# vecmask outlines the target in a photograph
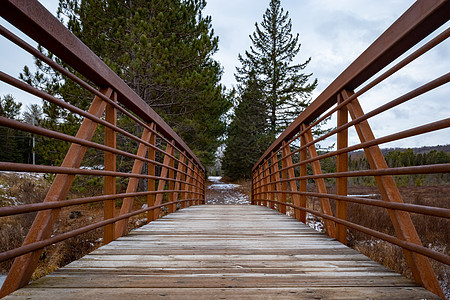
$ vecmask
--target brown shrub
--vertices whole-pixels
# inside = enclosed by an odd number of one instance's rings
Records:
[[[101,244],[100,239],[102,236],[102,229],[97,229],[69,239],[54,245],[45,248],[41,256],[41,258],[36,269],[33,274],[32,280],[35,280],[46,275],[71,262],[79,259],[85,255],[99,247]]]
[[[405,260],[403,252],[401,248],[383,241],[377,240],[355,230],[349,229],[349,245],[360,252],[383,265],[411,279],[412,279],[412,274]],[[450,227],[450,221],[446,219],[412,213],[410,213],[411,219],[424,246],[435,250],[450,256],[450,234],[448,230]],[[396,236],[391,220],[386,209],[351,203],[348,206],[349,215],[348,220],[354,223],[385,233]],[[431,206],[446,208],[450,208],[450,186],[423,186],[421,187],[414,187],[400,188],[400,192],[405,203],[410,203]],[[432,266],[445,293],[450,296],[450,267],[434,260],[430,259]],[[366,187],[364,188],[356,188],[355,193],[378,193],[377,188],[371,189]]]
[[[412,274],[404,257],[403,250],[399,247],[372,237],[353,229],[349,229],[348,245],[381,264],[411,279]],[[450,256],[450,220],[418,214],[410,213],[412,221],[424,246]],[[348,221],[391,235],[396,236],[389,213],[386,209],[348,202]],[[450,186],[442,185],[441,186],[401,187],[400,192],[404,202],[435,207],[450,208]],[[431,264],[446,295],[450,297],[450,267],[446,265],[430,259]],[[371,194],[369,198],[382,200],[378,187],[358,186],[350,186],[348,194]],[[307,197],[307,208],[321,212],[319,200],[314,197]],[[308,216],[307,221],[313,228],[321,228],[320,223],[324,224],[322,218]],[[331,208],[335,215],[336,200],[330,199]],[[308,185],[308,191],[316,192],[314,185]],[[328,193],[335,193],[335,187],[328,187]],[[293,209],[288,209],[288,214],[293,216]],[[288,196],[288,202],[292,199]]]
[[[42,202],[48,190],[48,183],[43,179],[38,178],[25,175],[18,175],[14,173],[4,173],[0,175],[0,183],[4,186],[6,191],[1,196],[1,206],[9,206],[15,204],[26,204]],[[4,217],[0,218],[0,252],[2,252],[20,247],[37,213],[28,213],[20,215]],[[13,260],[11,260],[0,263],[0,272],[5,273],[11,267]]]

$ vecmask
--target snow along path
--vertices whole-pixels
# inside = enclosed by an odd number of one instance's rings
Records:
[[[209,176],[208,178],[206,196],[206,204],[231,204],[229,205],[238,204],[249,205],[250,203],[249,197],[241,192],[239,189],[239,185],[235,184],[225,183],[221,181],[222,177],[218,176]]]

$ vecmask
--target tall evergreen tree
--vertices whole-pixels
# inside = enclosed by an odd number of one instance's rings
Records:
[[[224,93],[224,89],[219,83],[222,73],[221,66],[211,57],[218,49],[218,39],[211,28],[211,18],[202,16],[202,11],[206,4],[205,0],[136,0],[130,1],[108,0],[104,1],[90,0],[60,0],[58,13],[62,20],[67,20],[67,27],[108,65],[146,102],[168,123],[206,164],[213,161],[214,153],[226,128],[221,116],[227,111],[230,105]],[[77,85],[69,81],[53,80],[58,75],[38,64],[42,73],[50,76],[28,74],[24,79],[30,81],[43,81],[52,83],[46,89],[72,103],[84,108],[90,103],[92,96],[79,89]],[[43,108],[50,119],[53,115],[60,119],[60,113],[66,113],[50,105]],[[67,113],[66,118],[73,117]]]
[[[312,74],[305,74],[300,72],[310,63],[311,58],[301,64],[294,64],[293,60],[300,50],[299,34],[292,35],[292,23],[288,13],[280,7],[280,0],[271,0],[268,8],[264,14],[261,24],[255,23],[256,29],[250,37],[253,45],[245,53],[245,57],[239,54],[239,60],[242,66],[237,68],[236,79],[240,82],[245,81],[251,70],[255,70],[264,94],[264,100],[267,106],[271,134],[273,138],[295,119],[311,101],[310,97],[311,93],[317,85],[317,78],[311,83],[307,83]]]
[[[238,99],[233,118],[229,126],[225,152],[222,162],[222,168],[224,175],[232,180],[243,178],[250,178],[252,167],[270,144],[270,136],[268,133],[267,112],[266,105],[263,101],[263,96],[262,91],[254,71],[251,71],[245,83],[240,86],[240,96]]]

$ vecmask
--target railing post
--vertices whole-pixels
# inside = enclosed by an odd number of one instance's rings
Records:
[[[186,182],[187,182],[186,186],[187,194],[186,192],[187,198],[187,199],[191,199],[193,198],[192,195],[193,186],[191,185],[193,182],[193,165],[192,161],[189,160],[187,173]],[[187,206],[191,206],[191,202],[193,201],[185,201],[186,205]]]
[[[187,182],[188,184],[188,159],[185,151],[182,152],[183,162],[186,164],[184,165],[183,166],[183,170],[185,174],[182,174],[182,178],[184,178],[180,186],[180,190],[182,190],[184,191],[180,193],[181,200],[187,199],[188,197],[188,195],[186,191],[188,187]],[[185,208],[187,206],[186,201],[182,201],[180,205],[181,209]]]
[[[270,188],[270,174],[269,161],[267,158],[264,162],[264,184],[265,198],[266,200],[270,200],[270,192],[269,194]],[[268,201],[264,201],[264,199],[263,198],[262,205],[267,207]]]
[[[268,193],[268,199],[271,200],[275,200],[275,193],[276,187],[274,182],[275,180],[275,176],[274,165],[273,160],[269,159],[268,159],[267,163],[268,169]],[[275,204],[274,202],[270,202],[268,203],[270,208],[273,209],[275,208]],[[273,151],[271,154],[272,158],[274,155]]]
[[[185,156],[180,151],[180,155],[178,164],[176,180],[177,180],[175,183],[175,190],[181,190],[182,188],[182,183],[181,183],[184,167],[185,167],[184,164],[186,160]],[[180,192],[175,192],[174,195],[174,201],[178,201],[179,199]],[[173,205],[173,211],[176,211],[177,203],[176,203],[174,204]],[[182,207],[180,204],[180,208]]]
[[[116,176],[105,176],[104,181],[104,195],[111,195],[116,194]],[[105,150],[104,159],[104,169],[107,171],[111,171],[116,172],[116,154],[106,151]],[[105,145],[109,147],[116,148],[117,146],[116,136],[116,132],[112,129],[108,127],[105,127]],[[107,103],[105,114],[105,120],[110,123],[116,126],[117,122],[117,112],[115,107]],[[115,204],[115,200],[105,200],[104,203],[104,220],[114,218]],[[105,226],[103,236],[103,243],[106,244],[110,243],[114,238],[115,224],[113,223]],[[115,92],[113,95],[113,101],[117,103],[117,95]]]
[[[284,141],[283,140],[281,155],[282,168],[284,169],[288,167],[287,162],[286,151],[285,149],[290,147],[291,146]],[[288,202],[287,201],[287,196],[286,194],[288,183],[287,181],[284,181],[280,183],[281,191],[282,189],[281,197],[281,201],[284,203]],[[287,169],[280,173],[280,179],[288,180],[289,174],[288,169]],[[282,205],[281,208],[281,213],[286,214],[286,205]],[[284,176],[282,175],[285,174]]]
[[[279,169],[279,165],[277,161],[278,160],[278,156],[275,152],[275,154],[272,159],[272,163],[274,175],[272,176],[273,178],[273,190],[275,190],[275,187],[278,192],[279,193],[276,193],[278,201],[283,201],[283,195],[286,195],[280,191],[282,191],[282,186],[281,182],[275,182],[281,180]],[[278,211],[282,213],[286,214],[286,207],[285,205],[277,204]]]
[[[258,201],[259,183],[258,181],[259,177],[259,167],[261,166],[258,166],[252,173],[252,193],[251,204],[256,205],[258,205]]]
[[[253,171],[252,172],[252,177],[251,192],[250,201],[251,205],[254,205],[255,189],[256,181],[255,183],[255,178],[257,170]]]
[[[161,167],[161,171],[160,178],[158,183],[158,187],[157,191],[159,192],[165,190],[166,180],[162,178],[168,178],[168,170],[167,166],[171,165],[170,164],[171,158],[169,155],[173,156],[174,152],[174,149],[172,145],[168,142],[165,150],[166,154],[164,155],[163,166]],[[155,201],[155,205],[159,205],[161,204],[163,199],[164,193],[157,193]],[[157,220],[159,217],[160,208],[156,208],[154,211],[154,220]]]
[[[149,147],[147,156],[149,160],[155,161],[156,157],[156,151],[153,147]],[[154,191],[156,190],[155,183],[155,179],[148,179],[147,184],[147,191]],[[156,195],[154,194],[150,194],[148,195],[147,196],[147,206],[150,207],[154,206]],[[156,167],[154,163],[148,162],[148,167],[147,174],[151,176],[155,176],[155,167]],[[154,214],[153,210],[149,210],[147,213],[147,221],[148,223],[154,220]],[[153,133],[150,138],[149,143],[154,146],[156,146],[156,135]],[[155,129],[155,125],[156,124],[152,123],[148,125],[150,126],[149,127],[154,130]]]
[[[276,197],[279,201],[279,194],[274,192],[278,190],[278,188],[276,183],[278,171],[277,157],[276,153],[272,152],[272,158],[270,163],[271,165],[270,170],[271,168],[270,185],[270,189],[271,193],[270,194],[271,200],[275,200]],[[270,201],[270,205],[269,205],[271,209],[275,209],[275,203]],[[280,210],[280,206],[281,205],[277,204],[277,209]]]
[[[299,187],[301,192],[307,192],[307,179],[302,178],[304,179],[300,179],[299,183]],[[300,152],[299,154],[300,162],[306,161],[307,159],[307,149],[303,148]],[[306,164],[302,164],[301,166],[300,164],[300,176],[302,177],[307,176],[307,166]],[[306,196],[306,195],[301,194],[300,197],[300,207],[302,207],[306,208],[307,201]],[[306,224],[306,212],[304,211],[300,211],[299,214],[300,219],[299,220],[305,224]],[[301,142],[301,147],[305,146],[307,142],[304,134],[302,134],[300,138]],[[299,129],[302,130],[302,127]]]
[[[117,221],[115,225],[115,239],[116,239],[126,234],[128,229],[128,218]],[[126,197],[123,201],[120,211],[119,215],[123,215],[131,212],[135,197]],[[130,177],[128,183],[126,191],[126,194],[136,192],[139,182],[139,178],[135,177]],[[135,159],[132,169],[132,174],[141,174],[144,165],[144,161],[139,159]],[[148,147],[145,143],[140,143],[136,155],[140,157],[145,158],[147,154]],[[151,131],[146,128],[144,128],[141,139],[146,142],[148,142],[153,134]]]
[[[337,154],[337,172],[344,172],[348,171],[348,153]],[[346,129],[337,133],[337,150],[342,149],[348,147],[348,130]],[[336,213],[337,217],[343,220],[347,220],[347,202],[343,201],[336,200]],[[337,111],[337,127],[347,124],[348,120],[348,110],[346,106],[344,106]],[[347,196],[347,183],[348,185],[347,177],[337,177],[337,188],[336,192],[338,195]],[[337,239],[342,243],[346,245],[347,243],[347,227],[341,224],[337,224]],[[343,100],[341,96],[342,95],[338,95],[338,106]]]
[[[199,203],[198,202],[196,199],[198,198],[198,193],[197,195],[198,189],[198,173],[197,175],[198,170],[195,164],[193,166],[194,171],[193,172],[193,179],[192,183],[194,184],[193,188],[193,192],[192,196],[194,200],[192,201],[192,205],[195,206]]]
[[[428,258],[422,255],[403,249],[406,259],[414,277],[415,281],[421,284],[435,294],[443,296],[443,293],[430,262]],[[420,245],[422,244],[414,225],[408,212],[393,210],[387,210],[397,235],[400,239]],[[403,200],[392,176],[374,176],[384,201],[403,203]],[[367,158],[372,169],[387,169],[388,166],[379,147],[376,145],[365,149],[364,150]],[[354,125],[361,142],[365,142],[376,139],[367,120],[361,122]],[[353,120],[364,115],[364,113],[357,98],[356,98],[347,105],[350,115]],[[353,92],[344,90],[341,93],[344,99],[351,97]]]
[[[202,204],[206,204],[206,170],[204,171],[202,171],[202,187],[203,199]]]
[[[286,174],[286,178],[284,179],[289,179],[289,186],[291,191],[298,191],[297,184],[296,186],[296,181],[295,181],[291,179],[295,177],[295,173],[294,170],[291,166],[293,165],[292,157],[290,147],[290,145],[286,145],[286,147],[283,147],[283,157],[284,157],[283,161],[284,163],[283,168],[287,167]],[[298,194],[291,194],[292,201],[295,206],[300,206],[300,198]],[[305,213],[297,208],[294,208],[294,215],[297,220],[301,220],[301,212]],[[283,189],[287,190],[287,181],[286,183],[283,187]],[[286,143],[284,142],[283,146]]]
[[[261,165],[259,165],[259,171],[258,177],[259,175],[258,195],[258,205],[263,205],[263,200],[265,196],[264,194],[263,194],[265,190],[264,187],[264,166],[261,162]]]
[[[257,191],[256,201],[256,205],[262,205],[262,201],[261,200],[263,197],[262,192],[263,194],[263,168],[262,164],[258,166],[257,173],[257,186],[256,193]]]
[[[43,250],[42,249],[17,257],[15,260],[0,291],[0,298],[5,296],[22,287],[28,284],[34,271]],[[60,209],[53,209],[38,212],[32,225],[23,243],[25,245],[46,239],[52,234],[54,223],[59,215]],[[72,184],[75,177],[74,175],[57,174],[43,202],[59,201],[64,200]],[[69,149],[61,166],[71,168],[79,168],[87,149],[86,147],[76,144],[72,144]],[[85,117],[75,137],[91,141],[98,124]],[[97,117],[101,117],[105,111],[106,103],[100,97],[95,96],[88,112]],[[107,98],[111,97],[112,93],[112,89],[99,89]]]
[[[173,169],[175,165],[175,160],[172,158],[170,158],[168,173],[168,178],[171,179],[175,179],[175,173]],[[173,190],[175,185],[173,180],[168,180],[168,190]],[[169,192],[168,195],[168,202],[172,202],[174,199],[174,194],[173,192]],[[172,213],[175,211],[174,206],[175,205],[169,205],[168,208],[168,213]],[[175,143],[175,141],[173,140],[171,142],[173,146]],[[174,155],[175,155],[174,151],[173,154]]]
[[[329,201],[329,199],[325,197],[319,199],[320,205],[323,213],[328,215],[333,216],[333,215]],[[326,232],[330,237],[335,238],[336,236],[336,230],[335,223],[329,220],[323,220],[325,225]],[[325,184],[324,178],[316,178],[315,180],[316,186],[318,193],[327,194],[327,190]],[[322,174],[320,162],[317,160],[311,162],[312,169],[314,175],[318,175]],[[310,158],[316,158],[318,155],[314,144],[307,147]],[[307,143],[313,142],[313,136],[310,129],[305,132],[305,138]],[[302,123],[302,130],[306,130],[306,125]]]
[[[264,194],[265,190],[265,185],[264,187],[265,181],[265,177],[264,179],[265,171],[264,167],[263,162],[260,166],[259,171],[260,180],[259,181],[259,199],[258,204],[262,206],[263,205],[263,200],[266,195]]]
[[[201,171],[201,184],[200,188],[202,193],[202,199],[200,204],[206,204],[206,193],[205,189],[206,181],[205,183],[206,173],[203,171]]]
[[[198,205],[197,204],[197,200],[196,200],[198,196],[197,191],[198,193],[198,182],[197,180],[198,178],[196,165],[194,164],[193,163],[192,184],[193,184],[191,192],[192,192],[191,199],[195,199],[191,201],[191,205],[194,206]]]
[[[194,205],[200,205],[202,201],[198,199],[201,197],[200,195],[202,195],[202,188],[200,187],[202,179],[200,175],[200,168],[196,165],[194,167],[196,174],[195,179],[196,177],[195,186],[195,191],[198,193],[194,195],[196,200],[194,201]]]

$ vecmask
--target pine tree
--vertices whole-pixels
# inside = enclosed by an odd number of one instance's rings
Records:
[[[218,38],[214,35],[210,17],[203,17],[201,13],[206,5],[205,0],[172,0],[162,1],[156,0],[110,1],[83,0],[77,9],[73,9],[69,28],[124,79],[127,84],[169,124],[206,164],[212,163],[215,151],[219,144],[219,138],[225,132],[225,125],[221,118],[230,106],[224,94],[224,89],[219,83],[221,76],[221,66],[210,57],[218,50]],[[60,0],[61,13],[68,7],[63,4],[71,4],[78,0]]]
[[[250,37],[253,45],[245,53],[245,57],[239,54],[239,60],[242,66],[237,68],[236,79],[240,82],[245,81],[251,69],[255,70],[264,94],[264,99],[268,109],[270,132],[273,138],[295,119],[311,101],[310,97],[311,93],[317,85],[317,78],[311,83],[307,83],[312,74],[305,74],[300,72],[310,63],[311,58],[302,64],[293,64],[293,60],[300,50],[299,34],[292,35],[292,23],[288,13],[280,7],[280,0],[271,0],[268,8],[264,14],[261,24],[255,23],[256,29]]]
[[[60,0],[58,11],[61,20],[67,20],[67,27],[109,66],[147,103],[171,126],[199,157],[205,164],[212,163],[219,139],[225,132],[226,126],[221,117],[231,107],[219,82],[222,74],[221,66],[211,57],[218,49],[218,39],[211,28],[211,18],[202,16],[202,12],[207,2],[203,0],[165,0],[137,0],[129,1],[108,0],[104,1],[90,0]],[[39,64],[41,72],[49,76],[29,74],[24,79],[44,86],[47,90],[84,109],[90,103],[92,96],[82,90],[75,84],[69,81],[55,80],[59,75]],[[49,104],[42,108],[49,119],[61,119],[61,114],[65,114],[62,119],[75,117]]]
[[[22,105],[23,104],[19,102],[15,102],[14,98],[11,94],[7,94],[2,97],[0,97],[0,116],[5,117],[10,119],[14,119],[16,120],[20,118],[20,110]]]
[[[0,144],[0,161],[21,163],[26,161],[27,156],[30,151],[28,146],[29,140],[28,134],[22,131],[16,130],[6,127],[0,126],[0,140],[2,141]],[[20,120],[20,111],[22,103],[15,101],[13,96],[9,94],[0,97],[0,116],[3,117],[14,120]]]
[[[270,136],[267,131],[268,129],[266,107],[263,101],[263,95],[254,71],[251,71],[246,82],[240,86],[240,96],[238,99],[233,118],[228,130],[228,137],[222,163],[222,168],[224,175],[232,180],[251,177],[251,173],[252,167],[270,144]]]

